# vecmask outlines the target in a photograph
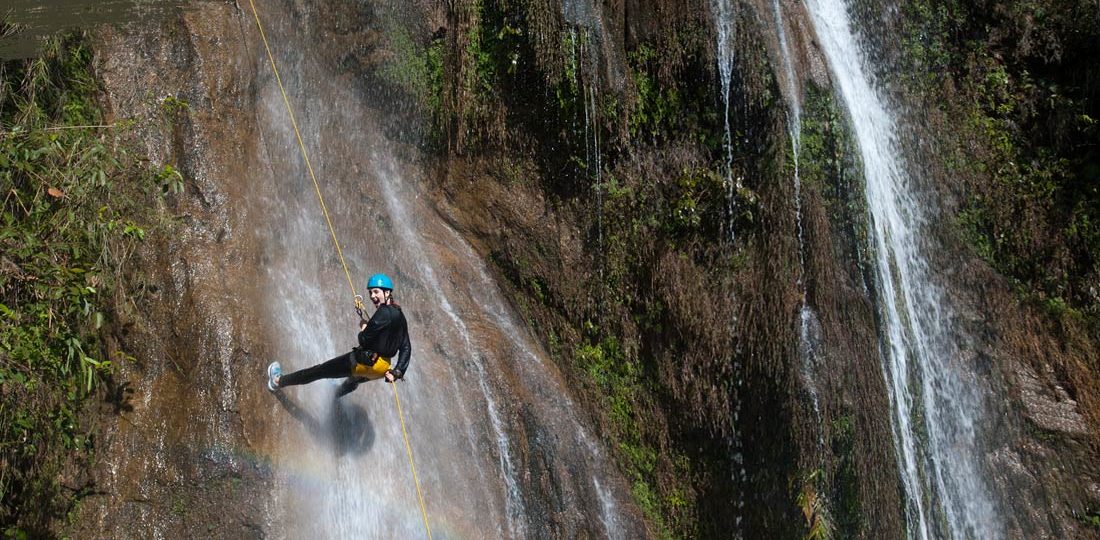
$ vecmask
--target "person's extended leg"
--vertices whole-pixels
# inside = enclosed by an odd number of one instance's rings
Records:
[[[367,379],[359,377],[351,376],[346,379],[339,387],[335,396],[337,398],[341,397],[355,390],[361,382],[363,382]]]
[[[338,378],[347,377],[351,372],[354,362],[350,352],[317,365],[287,374],[281,376],[277,383],[278,387],[306,384],[325,378]]]

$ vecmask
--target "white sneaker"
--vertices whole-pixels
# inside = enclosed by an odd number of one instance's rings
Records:
[[[267,384],[268,388],[271,392],[276,392],[280,389],[275,380],[281,377],[281,367],[278,361],[270,363],[267,370],[268,378],[269,379]]]

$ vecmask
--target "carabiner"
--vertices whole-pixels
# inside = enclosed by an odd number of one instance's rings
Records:
[[[356,294],[354,296],[355,308],[354,306],[355,311],[361,320],[363,317],[363,296]]]

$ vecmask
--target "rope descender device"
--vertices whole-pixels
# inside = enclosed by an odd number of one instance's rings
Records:
[[[363,320],[363,307],[364,309],[363,299],[362,295],[356,294],[354,296],[354,302],[355,306],[354,309],[358,316]]]

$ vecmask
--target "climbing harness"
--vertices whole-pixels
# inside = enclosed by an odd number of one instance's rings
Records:
[[[259,16],[254,0],[249,0],[258,30],[280,91],[302,155],[313,183],[320,206],[354,299],[356,313],[362,318],[363,310],[362,296],[357,294],[321,192],[317,178],[312,166],[301,134]],[[429,540],[432,538],[427,514],[416,470],[410,443],[397,390],[396,381],[391,383],[408,457],[422,516]],[[374,367],[384,364],[383,377],[389,366],[388,359],[379,358]],[[373,375],[365,375],[369,378]],[[372,276],[372,280],[377,276]]]
[[[352,376],[364,378],[368,380],[373,380],[383,378],[391,366],[390,359],[378,357],[376,355],[376,360],[370,364],[366,364],[356,363],[352,371]]]

